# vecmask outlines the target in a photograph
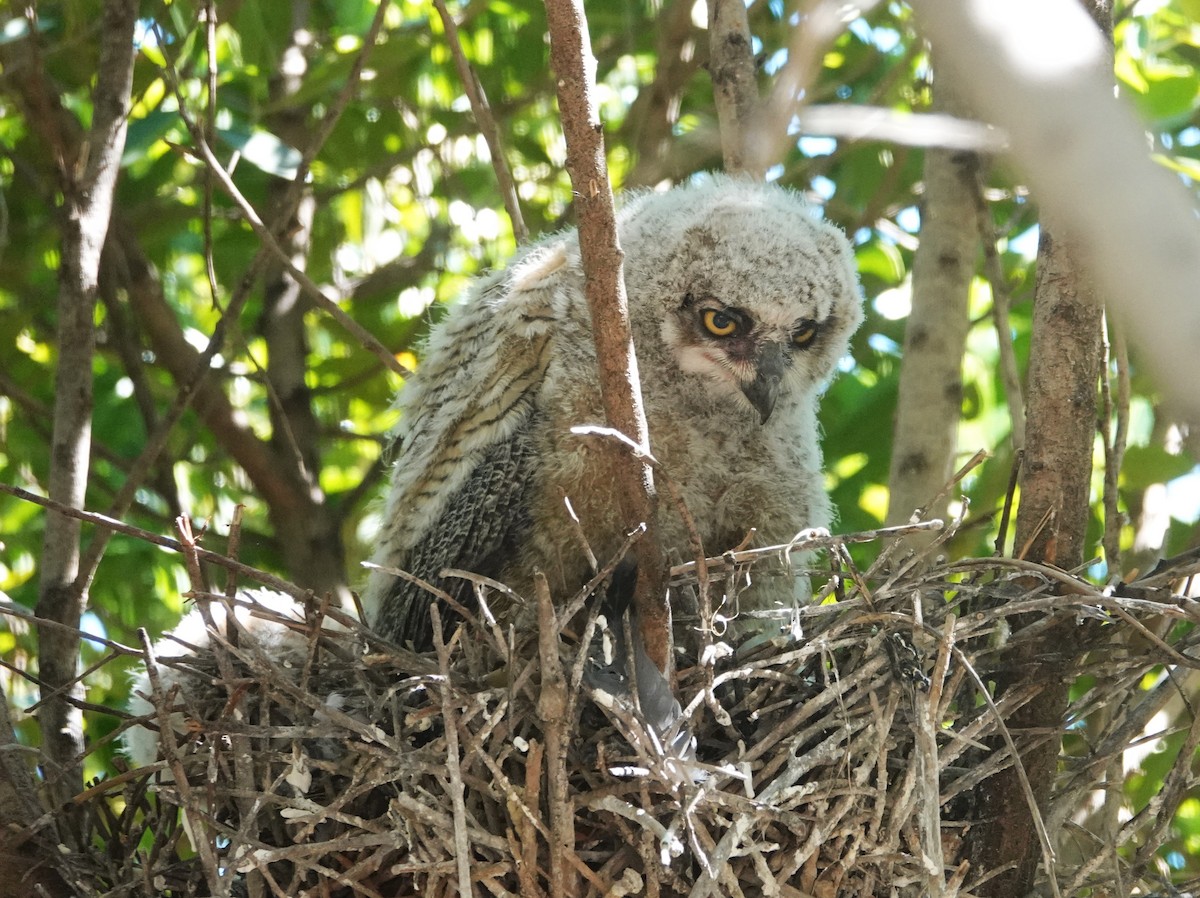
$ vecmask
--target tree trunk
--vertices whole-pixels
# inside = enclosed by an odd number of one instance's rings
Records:
[[[86,153],[64,153],[58,158],[64,201],[62,212],[62,249],[57,310],[59,359],[56,367],[55,402],[48,490],[50,499],[79,509],[84,506],[91,442],[92,366],[95,343],[95,314],[101,253],[107,234],[120,160],[124,147],[134,63],[133,34],[138,4],[128,1],[106,3],[101,23],[102,44]],[[83,747],[82,717],[68,699],[82,690],[75,682],[80,642],[76,633],[86,601],[87,582],[80,582],[80,522],[51,512],[47,517],[39,574],[38,616],[66,626],[38,628],[39,669],[44,703],[38,713],[48,788],[55,806],[64,805],[82,786],[81,754]],[[33,29],[28,40],[37,40]]]
[[[269,351],[266,372],[270,395],[271,447],[283,466],[282,472],[301,508],[299,513],[273,505],[271,517],[286,565],[295,581],[320,593],[331,591],[348,601],[340,522],[331,510],[319,482],[321,468],[320,431],[307,381],[309,351],[305,319],[311,307],[301,288],[279,259],[269,259],[264,278],[265,307],[259,325]],[[270,85],[272,105],[277,111],[267,118],[272,132],[301,152],[312,137],[309,105],[292,99],[301,86],[307,68],[308,2],[292,2],[292,36]],[[293,182],[275,178],[271,186],[267,221],[292,263],[302,272],[306,268],[315,203],[310,186],[305,184],[293,209],[289,200]]]
[[[905,524],[915,509],[925,508],[930,517],[945,517],[949,493],[933,507],[927,507],[953,474],[962,399],[962,361],[969,324],[969,298],[979,246],[975,197],[979,159],[974,153],[939,149],[926,150],[920,243],[914,257],[912,277],[912,305],[906,326],[889,481],[888,525]],[[957,112],[945,79],[935,81],[934,109],[952,114]]]

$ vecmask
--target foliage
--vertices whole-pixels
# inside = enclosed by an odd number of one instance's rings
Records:
[[[378,7],[371,1],[314,3],[301,24],[291,3],[144,3],[135,73],[134,102],[114,219],[129,230],[154,271],[178,334],[199,350],[223,320],[228,332],[209,374],[257,440],[275,439],[265,371],[273,348],[263,330],[264,290],[258,279],[236,321],[221,317],[261,246],[243,215],[196,159],[181,110],[212,129],[217,154],[254,208],[266,211],[301,157],[279,123],[290,115],[312,134],[347,83]],[[304,263],[308,274],[406,365],[419,365],[421,340],[440,309],[479,271],[502,264],[516,243],[437,14],[423,2],[391,3],[360,80],[311,166],[309,186],[317,202]],[[886,509],[889,444],[912,257],[919,236],[922,158],[920,148],[810,136],[799,137],[770,176],[805,193],[853,237],[869,306],[849,364],[828,391],[822,412],[829,485],[845,531],[879,526]],[[44,493],[55,380],[60,184],[19,83],[31,74],[0,53],[0,469],[0,482]],[[630,0],[592,5],[590,27],[597,54],[610,166],[616,184],[642,186],[720,166],[700,15]],[[541,234],[570,223],[571,201],[546,54],[544,14],[540,2],[470,3],[457,10],[464,49],[492,103],[531,233]],[[303,327],[310,351],[304,380],[319,427],[320,485],[344,542],[351,584],[375,533],[391,398],[402,382],[326,314],[309,309]],[[240,557],[249,564],[287,574],[265,500],[224,438],[189,408],[123,519],[149,531],[167,534],[181,512],[206,525],[204,545],[222,550],[237,506],[245,507]],[[1190,184],[1200,177],[1200,10],[1193,0],[1124,5],[1117,12],[1115,73],[1144,116],[1162,163]],[[181,386],[123,292],[115,290],[98,305],[93,462],[86,507],[105,511]],[[1160,406],[1134,362],[1129,453],[1122,473],[1123,547],[1177,553],[1197,539],[1195,477],[1183,444],[1188,435]],[[991,306],[994,285],[979,277],[974,291],[959,452],[964,460],[982,447],[992,458],[963,481],[965,524],[951,550],[958,555],[991,554],[1013,458]],[[886,2],[854,18],[824,51],[807,98],[914,112],[927,108],[931,74],[906,6]],[[156,635],[179,618],[187,581],[178,557],[132,537],[111,542],[91,589],[87,629],[132,646],[139,626]],[[97,57],[98,0],[67,0],[36,5],[43,75],[70,114],[87,124]],[[1022,364],[1027,355],[1038,216],[1017,175],[998,163],[989,171],[986,195],[1012,313],[1012,342]],[[28,503],[0,495],[0,592],[23,607],[35,605],[44,514]],[[785,61],[799,12],[779,0],[751,4],[751,24],[764,87]],[[1182,875],[1199,875],[1200,818],[1193,799],[1177,820],[1181,849],[1163,860]],[[0,633],[0,654],[15,670],[36,671],[35,643],[29,629],[13,617]],[[655,158],[652,93],[661,87],[679,103],[665,157]],[[1148,803],[1166,741],[1129,784],[1134,809]],[[119,705],[128,685],[104,672],[90,679],[89,701]],[[304,63],[298,87],[282,96],[275,76],[299,51]],[[0,50],[26,39],[30,23],[6,11]],[[14,673],[5,681],[10,701],[28,707],[37,693]],[[86,718],[92,737],[104,736],[115,722],[99,713]],[[674,85],[658,81],[671,54],[681,76]],[[1096,477],[1095,546],[1100,537],[1100,476]],[[216,11],[211,40],[205,29],[209,9]],[[21,738],[36,739],[27,720]]]

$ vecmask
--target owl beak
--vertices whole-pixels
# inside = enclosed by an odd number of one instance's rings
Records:
[[[769,343],[760,350],[755,361],[756,376],[751,382],[742,385],[742,390],[747,399],[761,415],[761,423],[766,424],[771,415],[779,393],[779,389],[786,367],[786,357],[783,349],[778,343]]]

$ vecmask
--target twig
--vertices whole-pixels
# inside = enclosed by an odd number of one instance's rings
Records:
[[[411,372],[372,334],[342,310],[335,300],[331,298],[303,271],[292,260],[253,206],[239,190],[216,156],[205,138],[203,131],[186,109],[186,104],[174,65],[166,48],[170,44],[160,29],[160,46],[169,64],[165,70],[169,82],[178,99],[180,115],[192,138],[194,147],[185,150],[198,156],[215,176],[219,185],[234,202],[264,247],[274,255],[277,261],[301,287],[308,298],[335,320],[390,370],[404,377],[411,377]]]
[[[519,206],[519,199],[500,138],[499,129],[493,115],[483,87],[466,57],[459,38],[457,25],[447,8],[444,0],[434,0],[434,5],[443,23],[449,47],[468,98],[477,124],[487,143],[494,172],[518,243],[524,243],[529,235]]]
[[[138,636],[142,643],[146,663],[145,668],[149,681],[159,729],[159,739],[179,795],[181,812],[190,823],[189,829],[193,835],[193,847],[200,857],[202,870],[214,895],[228,895],[228,889],[221,872],[222,866],[214,851],[213,840],[208,836],[206,822],[192,791],[184,768],[179,758],[179,747],[171,717],[169,696],[162,683],[153,646],[145,630],[139,627]],[[226,873],[231,875],[233,871],[225,866]]]
[[[1122,328],[1111,316],[1106,316],[1106,360],[1100,381],[1104,407],[1101,422],[1105,461],[1103,502],[1104,514],[1104,531],[1102,541],[1108,572],[1108,581],[1115,584],[1122,580],[1120,543],[1123,519],[1119,506],[1119,482],[1128,436],[1131,390],[1128,353]],[[1112,393],[1113,368],[1115,368],[1116,398]]]
[[[184,552],[185,548],[179,541],[112,519],[105,515],[78,509],[37,495],[20,488],[0,483],[0,491],[65,515],[178,552]],[[311,596],[311,592],[278,577],[217,553],[197,547],[196,554],[200,560],[216,565],[303,601]]]
[[[992,316],[997,334],[1002,380],[1004,384],[1012,430],[1012,442],[1015,452],[1020,453],[1025,447],[1025,408],[1019,372],[1014,350],[1009,312],[1011,298],[1001,259],[997,250],[998,236],[986,198],[982,167],[977,167],[973,173],[976,187],[973,192],[976,208],[976,220],[983,251],[983,270],[991,288],[992,300]]]
[[[466,829],[466,810],[464,798],[464,787],[459,758],[458,713],[451,699],[449,659],[449,649],[444,640],[441,615],[436,603],[432,603],[430,610],[434,644],[441,676],[440,690],[443,721],[446,743],[448,790],[450,795],[454,822],[454,841],[458,878],[458,895],[469,896],[474,894],[470,860],[470,846]]]
[[[546,742],[545,764],[548,783],[547,797],[551,821],[550,860],[550,891],[553,896],[568,896],[576,894],[567,856],[575,852],[574,815],[567,776],[568,710],[567,685],[559,652],[558,624],[545,577],[538,573],[534,583],[538,614],[538,656],[541,664],[542,682],[537,705],[538,714],[543,724]]]

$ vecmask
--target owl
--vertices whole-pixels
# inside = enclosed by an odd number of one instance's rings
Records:
[[[740,546],[752,532],[758,545],[786,542],[802,529],[830,525],[831,507],[823,486],[817,404],[863,314],[851,246],[839,229],[820,220],[798,195],[781,187],[728,177],[713,177],[664,192],[634,195],[617,214],[631,324],[651,445],[663,474],[675,482],[709,556]],[[528,597],[536,571],[546,576],[555,597],[568,598],[593,575],[583,540],[602,562],[616,554],[637,521],[624,520],[614,486],[593,459],[611,448],[571,432],[573,427],[605,424],[577,233],[569,230],[526,249],[503,271],[483,277],[432,331],[423,362],[401,391],[395,462],[374,563],[400,569],[445,591],[466,607],[473,605],[471,584],[440,573],[448,567],[485,574]],[[369,622],[382,637],[422,650],[432,643],[431,592],[408,580],[375,568],[362,598]],[[656,523],[666,551],[690,558],[689,533],[675,504],[662,501]],[[740,598],[758,609],[792,601],[793,584],[785,578],[765,578]]]

